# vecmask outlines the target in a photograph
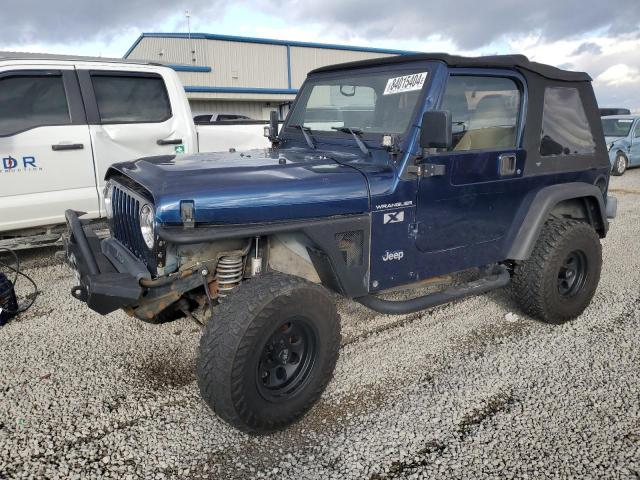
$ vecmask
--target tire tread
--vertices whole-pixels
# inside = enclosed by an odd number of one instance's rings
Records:
[[[582,221],[571,219],[561,219],[553,218],[546,221],[529,259],[516,265],[512,281],[512,290],[518,303],[524,312],[531,316],[547,323],[563,323],[571,318],[560,316],[553,310],[554,300],[550,291],[546,289],[544,284],[547,279],[545,273],[548,268],[548,263],[553,261],[553,254],[573,235],[584,235],[597,244],[601,264],[601,248],[598,235],[590,225]],[[596,283],[598,281],[600,272],[600,263],[595,268]]]
[[[218,416],[233,426],[245,432],[269,432],[283,428],[296,420],[309,410],[321,395],[332,376],[338,356],[341,335],[339,318],[330,295],[324,288],[298,277],[277,273],[269,273],[255,279],[245,281],[218,305],[201,338],[196,370],[199,388],[205,401]],[[328,358],[319,374],[320,381],[314,391],[308,393],[303,407],[277,419],[259,419],[248,409],[243,392],[243,365],[242,359],[250,355],[262,325],[256,318],[270,318],[284,302],[290,301],[292,292],[299,289],[304,289],[322,298],[331,309],[334,320],[330,322],[331,327]]]

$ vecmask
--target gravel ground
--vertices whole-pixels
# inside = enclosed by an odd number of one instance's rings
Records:
[[[42,293],[32,309],[0,330],[0,478],[293,478],[297,479],[492,478],[640,478],[640,256],[636,252],[640,235],[640,169],[612,179],[612,189],[619,199],[619,213],[604,244],[604,271],[595,299],[581,318],[560,327],[547,326],[522,315],[505,290],[404,317],[379,316],[348,300],[338,302],[343,321],[343,346],[335,377],[320,402],[302,421],[284,432],[264,437],[242,435],[218,420],[201,400],[193,375],[199,329],[186,319],[160,326],[147,325],[118,312],[104,319],[67,294],[74,283],[72,273],[47,250],[26,256],[27,271],[38,282]]]

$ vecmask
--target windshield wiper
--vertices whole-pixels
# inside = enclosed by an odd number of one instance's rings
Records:
[[[345,133],[351,134],[356,142],[361,151],[366,155],[370,155],[370,152],[364,142],[360,139],[359,135],[362,135],[362,130],[354,128],[346,127],[330,127],[333,129]]]
[[[301,131],[306,142],[310,149],[316,149],[315,143],[314,142],[310,134],[311,130],[310,128],[302,125],[291,125],[292,128],[296,128],[300,130]]]

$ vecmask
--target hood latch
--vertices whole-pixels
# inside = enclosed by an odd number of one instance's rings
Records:
[[[181,217],[183,224],[183,228],[194,228],[195,224],[195,218],[194,211],[195,209],[193,200],[184,200],[180,202],[180,207]]]

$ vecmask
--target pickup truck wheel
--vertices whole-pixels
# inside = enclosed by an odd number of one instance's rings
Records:
[[[298,277],[280,274],[267,274],[241,284],[217,307],[201,338],[197,370],[198,385],[204,399],[220,418],[238,429],[253,433],[266,433],[286,427],[303,416],[320,397],[332,376],[338,356],[340,341],[340,320],[331,296],[327,290]]]
[[[618,176],[623,175],[628,167],[628,160],[626,156],[622,152],[618,152],[612,170],[612,174]]]
[[[538,319],[548,323],[560,324],[580,315],[590,303],[599,282],[602,262],[601,244],[598,235],[589,224],[574,220],[554,220],[546,221],[530,258],[515,267],[512,287],[519,304],[525,312]]]

